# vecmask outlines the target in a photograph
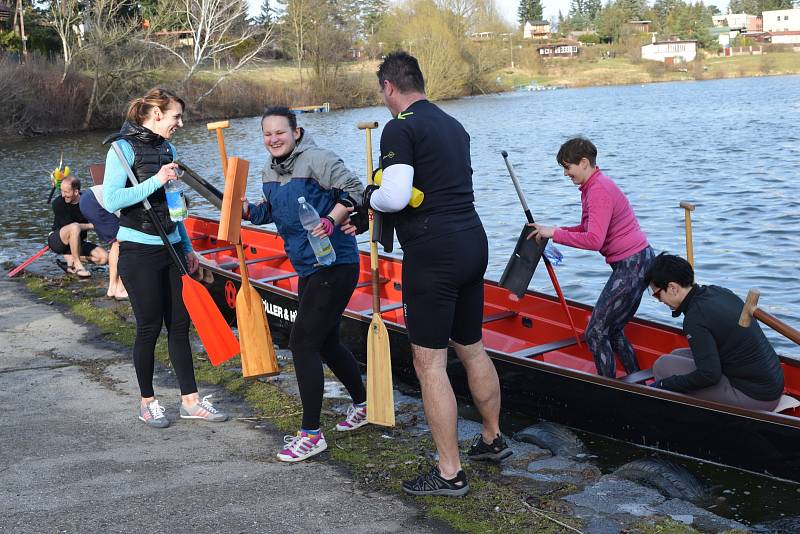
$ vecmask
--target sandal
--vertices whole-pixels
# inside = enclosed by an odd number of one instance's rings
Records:
[[[68,270],[72,268],[67,264],[67,262],[57,258],[56,260],[55,260],[58,267],[68,274],[74,274]]]
[[[72,274],[74,274],[80,278],[86,279],[91,277],[91,273],[87,270],[88,269],[82,268],[78,270],[75,270],[74,267],[69,268],[72,269]]]

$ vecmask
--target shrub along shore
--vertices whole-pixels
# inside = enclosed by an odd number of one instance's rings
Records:
[[[72,71],[62,83],[60,66],[35,58],[22,66],[0,57],[0,90],[6,97],[0,112],[0,137],[44,135],[53,133],[117,127],[130,97],[142,94],[150,87],[160,85],[175,88],[180,82],[167,71],[153,71],[129,84],[126,95],[107,95],[103,109],[87,113],[92,91],[92,79]],[[800,74],[800,53],[786,52],[730,57],[712,57],[669,68],[660,63],[617,57],[604,59],[602,55],[587,52],[584,57],[571,59],[530,60],[518,62],[514,68],[500,68],[484,76],[482,80],[462,89],[458,96],[503,92],[534,83],[545,86],[576,87],[618,85],[776,75]],[[221,84],[196,105],[191,106],[214,85],[214,71],[203,72],[190,81],[183,96],[189,105],[186,121],[202,121],[220,118],[238,118],[258,115],[266,104],[281,102],[293,106],[321,104],[327,100],[334,109],[355,108],[380,104],[375,77],[377,60],[345,64],[338,75],[336,89],[327,96],[317,96],[309,85],[300,86],[298,71],[289,63],[276,61],[239,72]]]

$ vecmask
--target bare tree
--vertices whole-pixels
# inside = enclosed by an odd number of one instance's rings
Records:
[[[63,83],[66,77],[73,60],[73,53],[76,42],[76,38],[73,26],[77,28],[77,24],[80,20],[79,8],[79,0],[51,0],[49,8],[49,21],[61,40],[64,68],[61,83]]]
[[[300,90],[303,86],[303,64],[305,57],[307,44],[306,42],[308,34],[314,31],[314,26],[316,23],[314,16],[314,0],[287,0],[283,20],[285,27],[285,39],[287,47],[291,48],[293,57],[298,70]]]
[[[109,114],[117,111],[123,107],[126,99],[133,89],[140,86],[144,75],[143,64],[146,55],[135,49],[144,46],[136,40],[139,30],[138,21],[124,16],[131,6],[130,0],[93,0],[86,13],[86,44],[81,51],[77,60],[93,81],[89,100],[83,122],[83,128],[89,128],[96,113]]]
[[[173,4],[183,26],[182,31],[188,32],[188,45],[185,36],[178,35],[174,38],[163,39],[156,33],[151,33],[147,40],[149,44],[169,53],[178,60],[185,70],[181,83],[185,89],[189,80],[209,61],[219,61],[223,56],[230,55],[235,49],[244,51],[226,69],[215,72],[216,80],[208,90],[196,99],[195,104],[199,104],[203,99],[209,95],[227,78],[255,59],[272,41],[272,28],[246,22],[247,4],[242,0],[175,0]],[[158,20],[151,23],[151,29],[155,31],[159,29]],[[161,12],[175,12],[168,8],[161,8]]]

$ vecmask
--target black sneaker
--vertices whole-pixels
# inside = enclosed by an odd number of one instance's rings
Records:
[[[487,444],[479,432],[474,439],[467,454],[468,458],[472,460],[489,460],[498,462],[513,454],[513,451],[509,448],[502,435],[498,434],[491,444]]]
[[[464,471],[460,470],[455,478],[448,480],[443,478],[440,473],[438,467],[433,467],[429,473],[425,473],[410,481],[403,481],[402,486],[402,490],[406,493],[419,496],[452,496],[459,497],[467,494],[470,489]]]

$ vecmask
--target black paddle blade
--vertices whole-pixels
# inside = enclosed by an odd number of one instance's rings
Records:
[[[385,252],[392,252],[394,240],[395,215],[392,213],[384,213],[373,210],[373,231],[374,241],[375,241],[381,244]]]
[[[528,288],[536,268],[543,254],[547,240],[540,243],[533,239],[525,239],[532,229],[524,226],[511,257],[500,279],[500,286],[507,289],[521,299]]]

